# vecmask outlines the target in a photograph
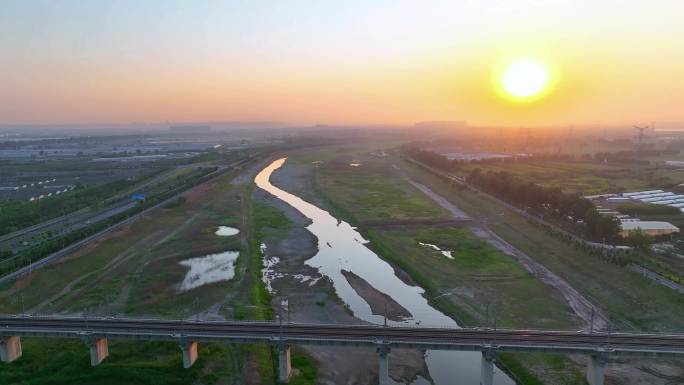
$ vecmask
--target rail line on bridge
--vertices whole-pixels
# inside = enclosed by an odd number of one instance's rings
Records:
[[[610,357],[619,355],[666,356],[684,355],[684,334],[611,333],[471,328],[445,328],[362,325],[208,321],[44,316],[0,316],[0,350],[2,361],[11,362],[21,356],[20,337],[59,338],[74,338],[86,340],[90,344],[91,363],[97,366],[108,354],[108,339],[171,341],[179,343],[183,354],[184,367],[190,367],[198,357],[198,342],[251,343],[264,343],[278,346],[280,353],[280,380],[286,382],[290,375],[290,345],[329,345],[371,347],[379,352],[381,372],[380,381],[388,377],[386,371],[388,354],[392,348],[475,351],[482,352],[482,384],[490,385],[496,352],[538,352],[588,355],[591,359],[586,374],[591,385],[603,384],[604,371]]]

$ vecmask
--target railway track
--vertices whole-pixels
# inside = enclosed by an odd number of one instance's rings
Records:
[[[369,325],[289,324],[262,322],[213,322],[178,320],[114,318],[58,317],[5,316],[0,318],[0,335],[75,338],[94,336],[115,339],[143,339],[176,341],[182,339],[209,341],[241,342],[245,343],[278,341],[294,344],[334,344],[368,346],[381,344],[396,347],[423,347],[427,349],[462,350],[481,350],[484,345],[503,351],[549,351],[569,353],[583,353],[595,351],[607,351],[613,354],[672,355],[684,354],[684,334],[596,333],[560,331],[494,329],[469,329],[414,327],[388,327]]]

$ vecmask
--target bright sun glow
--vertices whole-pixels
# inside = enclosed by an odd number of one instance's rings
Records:
[[[504,91],[511,96],[521,99],[527,99],[535,97],[542,93],[549,83],[550,79],[549,72],[544,64],[532,59],[523,59],[512,62],[503,72],[499,80]]]

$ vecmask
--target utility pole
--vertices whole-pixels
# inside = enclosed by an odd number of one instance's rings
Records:
[[[385,302],[384,307],[384,326],[386,329],[387,325],[387,302]]]

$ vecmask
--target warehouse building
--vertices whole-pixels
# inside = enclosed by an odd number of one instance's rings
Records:
[[[621,231],[621,236],[626,237],[632,232],[639,230],[643,233],[650,236],[657,236],[666,235],[679,232],[680,229],[668,222],[658,221],[637,221],[633,222],[629,221],[624,221],[620,223]]]

